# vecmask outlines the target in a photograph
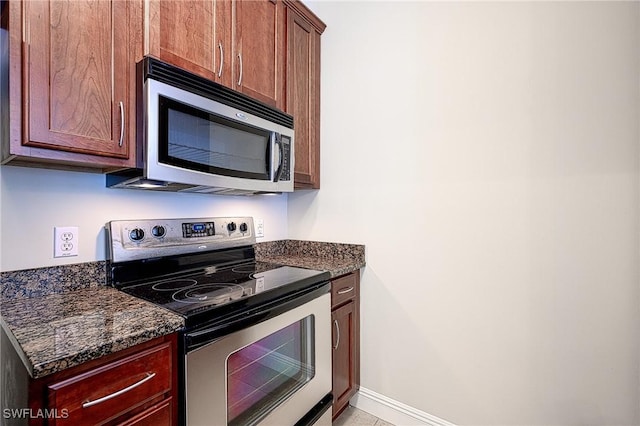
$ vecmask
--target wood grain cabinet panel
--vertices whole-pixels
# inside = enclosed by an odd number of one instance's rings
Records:
[[[349,301],[348,303],[338,308],[332,312],[333,332],[333,357],[332,355],[333,366],[332,389],[334,397],[334,412],[337,416],[343,408],[347,406],[350,398],[355,393],[354,389],[355,381],[355,363],[354,356],[355,350],[354,345],[357,343],[354,341],[355,327],[355,301]]]
[[[216,21],[215,16],[215,3],[211,1],[160,1],[159,6],[160,31],[159,36],[161,58],[170,58],[170,62],[178,63],[183,62],[187,67],[191,66],[201,68],[212,74],[220,58],[214,50]]]
[[[243,1],[235,1],[234,73],[234,88],[254,98],[284,111],[284,96],[285,85],[284,67],[285,25],[283,4],[281,0],[265,0]]]
[[[136,416],[135,416],[119,424],[119,426],[171,426],[173,421],[172,408],[172,399],[170,398],[157,405],[152,407]]]
[[[334,400],[332,412],[333,419],[337,418],[349,404],[349,400],[355,395],[359,388],[360,379],[359,354],[360,337],[359,330],[359,270],[350,274],[332,280],[332,362],[333,366],[332,389]]]
[[[359,276],[354,273],[353,273],[336,278],[332,282],[332,291],[331,296],[333,308],[340,306],[344,303],[356,298],[359,294]]]
[[[286,111],[294,117],[295,139],[295,156],[294,179],[295,189],[320,189],[320,45],[321,35],[325,28],[324,24],[300,2],[292,2],[286,1],[287,25],[287,38],[286,55],[287,67],[286,78],[287,88],[286,92],[287,100]]]
[[[48,402],[62,413],[63,409],[69,414],[66,419],[54,419],[56,425],[91,424],[99,424],[117,417],[146,402],[171,390],[171,345],[164,344],[105,365],[83,374],[78,375],[62,381],[48,385]]]
[[[35,380],[29,380],[29,406],[34,412],[47,410],[58,415],[47,419],[31,417],[28,424],[32,426],[45,424],[58,426],[71,425],[168,425],[177,425],[177,382],[177,335],[173,334],[151,340],[141,344]]]
[[[272,106],[284,109],[285,96],[284,63],[284,40],[285,28],[283,4],[281,0],[218,0],[146,0],[144,4],[146,28],[145,53],[241,92]]]
[[[232,54],[232,1],[196,0],[148,0],[144,2],[146,29],[146,54],[150,55],[226,86],[231,86]]]
[[[27,159],[51,160],[72,165],[100,168],[133,165],[135,160],[131,155],[130,143],[135,125],[131,81],[132,73],[129,10],[129,2],[103,0],[94,1],[61,0],[51,1],[32,0],[21,2],[11,2],[9,7],[10,57],[13,64],[10,71],[11,89],[11,108],[21,108],[21,113],[12,112],[10,156],[17,156]]]

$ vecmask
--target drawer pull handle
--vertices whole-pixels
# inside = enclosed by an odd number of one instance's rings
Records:
[[[340,295],[348,293],[354,290],[354,288],[352,285],[351,287],[343,288],[338,291],[337,294]]]
[[[336,329],[337,338],[336,341],[335,345],[333,347],[334,350],[337,350],[338,346],[339,348],[340,338],[340,331],[339,324],[336,319],[335,321],[334,319],[334,325]]]
[[[147,376],[141,380],[125,388],[115,392],[111,394],[95,400],[93,401],[88,401],[82,404],[82,408],[88,408],[92,406],[96,405],[111,399],[130,391],[135,388],[152,379],[157,373],[150,373],[146,372]]]

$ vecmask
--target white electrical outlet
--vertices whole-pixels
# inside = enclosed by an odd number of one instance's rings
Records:
[[[54,227],[54,257],[63,257],[78,256],[78,246],[79,240],[78,227]]]
[[[256,237],[264,237],[264,220],[260,218],[256,219]]]

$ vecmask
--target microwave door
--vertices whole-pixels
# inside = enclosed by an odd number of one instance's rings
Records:
[[[182,185],[181,191],[196,191],[205,192],[209,188],[227,188],[256,193],[269,192],[293,192],[293,129],[276,124],[221,103],[149,78],[145,84],[145,148],[144,178],[171,183],[175,187]]]
[[[272,173],[274,157],[275,133],[241,121],[235,120],[215,109],[213,105],[198,107],[159,95],[159,107],[158,162],[176,170],[185,171],[201,177],[202,181],[197,183],[205,185],[220,186],[217,181],[238,179],[247,183],[251,181],[273,181]]]

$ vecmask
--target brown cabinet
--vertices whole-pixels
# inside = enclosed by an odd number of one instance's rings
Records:
[[[107,424],[136,425],[171,425],[177,422],[177,397],[176,393],[177,369],[176,334],[150,341],[140,345],[31,382],[29,386],[29,405],[32,410],[45,410],[56,415],[46,420],[49,425]],[[42,424],[43,419],[31,419],[30,425]]]
[[[144,2],[145,27],[145,54],[154,56],[162,60],[229,87],[232,87],[231,59],[232,49],[232,1],[196,0],[191,1],[179,0],[151,0]]]
[[[268,0],[252,1],[230,0],[151,0],[144,3],[146,28],[145,53],[241,92],[253,98],[285,111],[294,117],[295,137],[295,188],[300,189],[318,189],[320,185],[320,37],[326,26],[301,2],[293,0]]]
[[[225,0],[221,1],[209,0],[152,0],[145,3],[146,28],[145,53],[224,85],[277,108],[284,109],[285,76],[284,71],[285,22],[282,0],[263,0],[255,1]]]
[[[284,62],[285,31],[284,10],[282,0],[239,1],[234,1],[235,9],[235,30],[233,59],[235,75],[234,82],[236,89],[254,98],[283,110],[285,106],[285,85]]]
[[[30,162],[49,163],[90,168],[113,168],[135,164],[131,143],[135,138],[135,103],[132,86],[135,69],[132,62],[130,3],[120,1],[80,2],[72,0],[40,1],[10,1],[8,17],[2,20],[3,28],[9,31],[9,69],[2,72],[8,74],[10,111],[9,145],[3,148],[3,160],[13,159]]]
[[[320,20],[299,1],[285,1],[287,20],[287,41],[286,56],[287,66],[286,81],[287,85],[286,92],[287,100],[286,111],[294,117],[295,139],[295,189],[320,189],[320,43],[321,35],[325,28],[325,24]]]
[[[359,352],[359,270],[350,274],[332,280],[332,353],[333,371],[332,390],[334,398],[333,409],[333,416],[334,420],[348,405],[350,400],[358,390],[360,381]]]
[[[151,55],[248,95],[295,116],[295,189],[320,188],[320,37],[326,26],[305,6],[297,0],[148,0],[79,2],[75,0],[15,0],[3,4],[1,28],[9,31],[8,61],[3,61],[0,73],[9,86],[0,91],[4,110],[0,130],[3,140],[2,161],[103,171],[136,166],[136,88],[136,63],[145,55]]]

